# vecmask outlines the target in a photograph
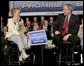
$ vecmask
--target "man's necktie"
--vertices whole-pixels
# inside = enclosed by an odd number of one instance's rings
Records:
[[[68,16],[66,16],[63,26],[62,36],[65,36],[67,32],[68,24],[69,23],[68,20]]]

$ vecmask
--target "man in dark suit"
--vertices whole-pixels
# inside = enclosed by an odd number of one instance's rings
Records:
[[[58,15],[56,21],[53,26],[53,33],[55,34],[54,38],[54,42],[55,42],[57,46],[61,48],[63,45],[63,41],[70,41],[71,43],[71,47],[70,45],[71,49],[75,49],[74,48],[77,44],[78,43],[79,44],[80,43],[80,39],[77,35],[79,28],[79,17],[76,15],[72,14],[73,8],[71,4],[65,4],[63,7],[63,11],[64,13]]]

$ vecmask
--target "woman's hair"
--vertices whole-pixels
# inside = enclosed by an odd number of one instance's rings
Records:
[[[17,7],[15,7],[11,9],[11,15],[14,16],[14,13],[17,11],[15,10],[20,10],[21,12],[21,9]]]

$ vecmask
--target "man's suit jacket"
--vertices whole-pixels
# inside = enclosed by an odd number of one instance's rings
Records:
[[[79,17],[77,15],[71,14],[69,21],[68,30],[68,34],[77,35],[79,28]],[[64,21],[66,16],[62,13],[63,14],[60,14],[58,15],[56,20],[54,24],[53,25],[53,31],[59,30],[58,31],[62,32],[63,28]]]

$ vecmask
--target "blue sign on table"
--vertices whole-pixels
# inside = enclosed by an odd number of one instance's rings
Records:
[[[43,45],[47,44],[47,38],[45,30],[36,30],[38,31],[33,31],[29,32],[29,37],[28,37],[31,45]]]

